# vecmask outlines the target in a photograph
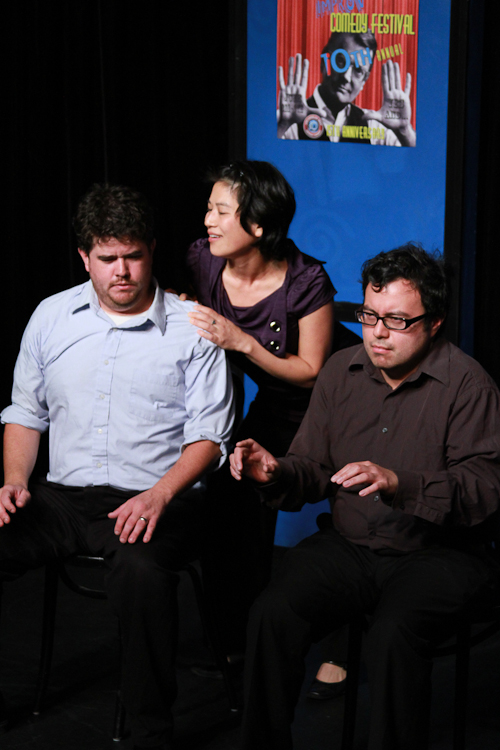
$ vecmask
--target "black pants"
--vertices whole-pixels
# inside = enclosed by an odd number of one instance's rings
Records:
[[[79,552],[104,556],[108,569],[105,585],[110,603],[119,619],[123,650],[122,695],[131,723],[134,743],[145,747],[168,741],[172,733],[171,706],[176,696],[175,659],[177,639],[177,606],[176,591],[178,576],[174,572],[196,556],[200,519],[199,492],[173,500],[162,517],[149,543],[122,544],[113,532],[115,521],[107,518],[107,514],[137,492],[125,492],[109,487],[68,487],[43,481],[33,487],[31,503],[11,516],[11,522],[0,530],[0,581],[14,579],[29,569],[36,568],[57,555],[68,555]]]
[[[423,750],[427,745],[431,676],[430,646],[439,644],[453,631],[455,615],[477,595],[492,592],[494,576],[485,560],[467,553],[443,548],[392,556],[379,554],[346,541],[331,528],[308,538],[287,553],[277,576],[254,604],[249,621],[245,687],[246,704],[243,722],[243,750],[289,750],[292,746],[291,724],[304,675],[304,658],[311,643],[347,622],[355,613],[370,614],[366,648],[371,700],[370,750]]]
[[[227,655],[245,651],[245,636],[250,606],[270,580],[277,511],[261,504],[257,493],[251,482],[245,478],[238,482],[231,477],[228,461],[221,469],[208,477],[203,565],[204,577],[214,610],[223,649]],[[252,404],[235,437],[235,441],[252,438],[276,456],[285,455],[299,425],[282,418],[270,416],[257,398]]]

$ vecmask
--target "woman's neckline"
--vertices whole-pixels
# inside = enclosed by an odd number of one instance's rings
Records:
[[[226,266],[222,268],[220,276],[220,281],[228,302],[234,309],[239,309],[241,310],[250,309],[269,299],[283,288],[286,282],[290,268],[289,262],[287,262],[284,274],[281,281],[280,285],[261,298],[257,300],[252,304],[242,305],[233,303],[231,299],[228,291],[224,283],[223,277]]]

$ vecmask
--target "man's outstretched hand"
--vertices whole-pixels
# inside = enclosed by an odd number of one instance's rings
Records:
[[[242,476],[244,475],[261,483],[265,483],[276,480],[279,476],[281,472],[278,462],[275,457],[252,439],[247,439],[237,443],[234,452],[230,457],[230,470],[233,477],[237,480],[241,480]]]
[[[322,117],[328,115],[324,110],[309,107],[306,100],[306,94],[308,82],[309,60],[304,59],[302,66],[302,56],[299,52],[294,58],[289,57],[288,80],[285,84],[283,68],[279,65],[278,76],[280,89],[278,101],[278,137],[282,137],[292,124],[301,124],[307,115],[312,113]]]
[[[394,131],[402,146],[416,146],[416,135],[411,125],[411,105],[410,101],[411,83],[411,74],[407,73],[404,91],[402,85],[399,64],[389,59],[382,67],[382,79],[383,101],[380,110],[364,110],[364,120],[378,120],[384,127]]]

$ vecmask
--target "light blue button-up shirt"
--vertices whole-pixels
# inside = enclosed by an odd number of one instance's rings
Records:
[[[144,490],[155,484],[180,457],[183,446],[203,439],[218,443],[225,456],[233,420],[232,385],[224,351],[199,336],[188,320],[188,313],[193,305],[157,288],[151,308],[141,316],[115,324],[100,307],[91,281],[45,299],[35,311],[25,331],[15,369],[11,405],[1,413],[2,422],[19,424],[42,433],[49,428],[50,481],[73,486],[108,485],[127,490]]]

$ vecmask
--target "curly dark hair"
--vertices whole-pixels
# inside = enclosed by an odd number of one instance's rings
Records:
[[[150,247],[154,239],[154,215],[153,210],[144,196],[130,187],[95,183],[79,203],[73,222],[73,226],[76,234],[79,248],[88,255],[97,241],[113,238],[131,241],[143,241]]]
[[[428,329],[433,321],[445,318],[449,308],[450,298],[450,288],[448,276],[443,257],[437,250],[429,254],[419,243],[410,242],[390,251],[380,253],[374,257],[364,262],[361,271],[362,276],[361,281],[364,293],[369,283],[378,291],[393,281],[400,279],[408,280],[419,293],[426,314],[425,324]]]
[[[294,245],[286,241],[288,230],[296,209],[296,204],[293,190],[279,170],[267,161],[252,161],[236,161],[231,164],[209,172],[206,180],[211,183],[224,182],[235,192],[239,207],[238,211],[241,227],[250,234],[252,223],[262,227],[263,233],[254,243],[266,260],[281,260],[291,255]]]

